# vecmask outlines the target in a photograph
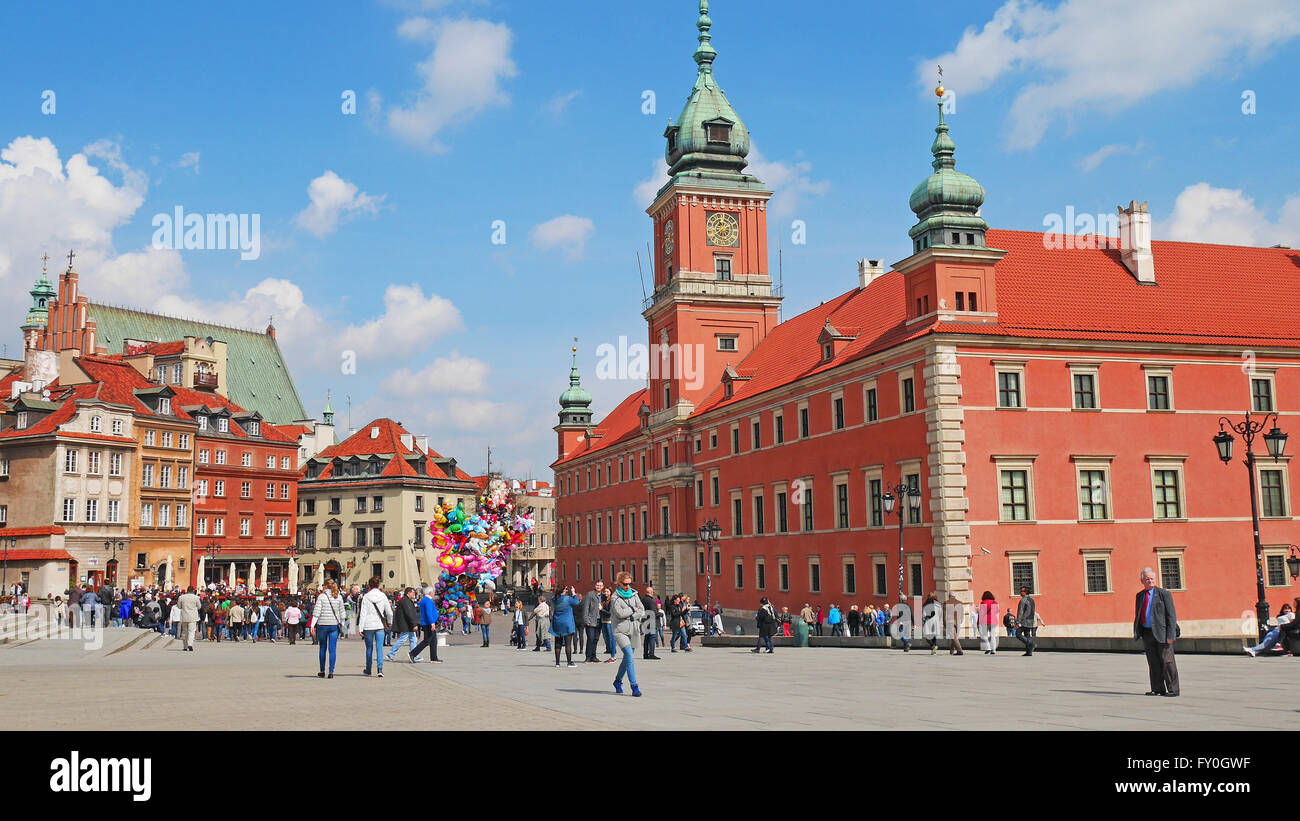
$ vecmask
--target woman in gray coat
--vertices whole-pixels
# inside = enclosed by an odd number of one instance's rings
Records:
[[[616,578],[616,588],[611,600],[610,612],[614,639],[622,658],[614,683],[616,693],[622,694],[622,678],[626,672],[633,696],[640,697],[641,693],[636,681],[634,666],[634,641],[640,638],[640,624],[645,616],[645,611],[639,597],[631,587],[631,575],[626,572],[619,572]]]

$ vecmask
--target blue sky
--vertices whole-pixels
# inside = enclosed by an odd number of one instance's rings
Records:
[[[596,346],[625,336],[643,342],[637,262],[650,236],[647,195],[663,176],[663,127],[679,111],[695,75],[696,1],[558,2],[231,3],[201,8],[47,2],[9,8],[0,48],[0,281],[0,318],[12,356],[42,252],[58,258],[74,246],[85,292],[98,299],[260,329],[271,312],[304,401],[316,413],[332,388],[341,419],[350,395],[356,427],[379,414],[396,418],[477,473],[492,443],[497,463],[520,475],[549,476],[557,395],[566,387],[570,339],[581,337],[581,364],[599,416],[636,385],[594,379]],[[899,4],[717,0],[711,4],[717,78],[753,134],[752,170],[774,187],[769,246],[784,248],[785,317],[854,287],[858,257],[897,261],[909,252],[907,195],[927,173],[935,117],[934,63],[941,62],[957,108],[949,117],[960,169],[975,176],[988,192],[983,214],[993,227],[1041,230],[1049,213],[1109,213],[1130,199],[1149,200],[1157,238],[1254,244],[1300,243],[1295,83],[1300,13],[1295,3],[1092,2]],[[245,261],[237,251],[152,249],[154,215],[185,212],[260,214],[261,254]],[[790,244],[793,220],[806,224],[806,245]],[[341,112],[345,90],[356,92],[356,115]],[[505,245],[492,244],[495,220],[505,221]],[[44,91],[54,91],[54,113],[42,113]],[[646,90],[655,94],[655,112],[642,113]],[[356,373],[343,373],[347,350],[355,353]]]

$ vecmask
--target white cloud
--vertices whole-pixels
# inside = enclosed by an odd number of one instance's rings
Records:
[[[392,108],[386,113],[389,130],[400,139],[422,149],[439,152],[447,150],[437,137],[445,127],[464,122],[487,109],[507,105],[510,99],[501,87],[501,82],[518,73],[510,55],[514,35],[506,24],[476,19],[431,19],[416,16],[403,21],[397,33],[405,39],[433,44],[432,53],[416,67],[423,84],[408,105]]]
[[[667,174],[668,166],[662,155],[658,155],[651,163],[651,173],[649,177],[639,182],[634,186],[633,193],[634,200],[641,208],[648,208],[654,200],[655,195],[669,179]]]
[[[544,250],[559,248],[563,250],[567,259],[574,260],[581,258],[587,241],[596,233],[592,219],[570,215],[563,215],[537,225],[529,232],[530,239],[535,247]]]
[[[75,250],[78,270],[92,269],[114,256],[112,230],[128,222],[143,203],[148,182],[146,175],[125,165],[115,144],[104,141],[92,144],[63,162],[52,140],[27,136],[14,139],[0,151],[0,238],[0,287],[24,294],[23,298],[7,300],[0,310],[0,322],[5,327],[16,327],[26,310],[25,291],[39,274],[42,254],[51,254],[50,271],[53,276],[66,264],[62,256],[70,249]],[[121,174],[122,184],[115,184],[90,163],[93,156]]]
[[[1066,0],[1053,8],[1024,0],[1011,0],[999,8],[984,28],[969,27],[952,52],[918,61],[917,78],[925,89],[933,87],[936,63],[944,66],[945,83],[959,95],[978,93],[1007,78],[1019,77],[1022,84],[1011,106],[1008,144],[1015,149],[1033,148],[1055,121],[1093,109],[1114,113],[1160,93],[1189,88],[1208,74],[1226,67],[1237,68],[1262,60],[1274,47],[1300,35],[1300,6],[1289,0],[1258,0],[1246,11],[1235,4],[1206,0]]]
[[[400,368],[392,372],[381,386],[381,390],[392,395],[406,397],[426,397],[481,393],[485,390],[490,369],[486,362],[454,352],[447,357],[439,357],[415,373],[410,368]]]
[[[1145,148],[1145,142],[1139,139],[1137,143],[1131,146],[1123,143],[1109,144],[1082,158],[1079,162],[1079,167],[1086,173],[1090,173],[1112,156],[1135,154]]]
[[[757,146],[753,146],[748,156],[749,164],[747,171],[758,177],[774,194],[768,205],[769,214],[772,219],[783,219],[793,216],[804,198],[808,196],[822,196],[830,187],[829,181],[814,181],[811,176],[812,163],[801,158],[801,153],[796,153],[796,159],[792,162],[769,160],[762,155]]]
[[[511,402],[497,402],[487,399],[474,399],[462,397],[452,397],[446,403],[446,417],[460,430],[478,431],[495,428],[502,429],[512,426],[520,417],[519,409]]]
[[[340,221],[365,214],[376,214],[386,195],[372,196],[360,191],[356,185],[338,176],[335,172],[327,170],[324,174],[312,180],[308,187],[309,206],[295,216],[295,224],[318,237],[323,237],[337,230]]]
[[[563,94],[557,95],[547,102],[545,106],[546,111],[553,117],[557,119],[563,115],[571,103],[582,94],[581,90],[574,90]]]
[[[1278,221],[1273,221],[1255,205],[1254,200],[1239,189],[1216,188],[1205,182],[1187,186],[1176,199],[1173,212],[1168,220],[1153,226],[1153,233],[1164,239],[1193,242],[1257,246],[1269,246],[1281,243],[1297,247],[1300,243],[1300,195],[1293,195],[1287,199],[1280,210]]]
[[[382,315],[358,325],[348,326],[335,333],[336,349],[354,351],[360,357],[376,357],[391,353],[394,344],[399,341],[404,345],[419,346],[421,342],[426,346],[439,336],[463,329],[464,325],[459,311],[451,301],[436,294],[431,294],[426,299],[419,284],[403,285],[388,285],[384,297],[385,310]]]
[[[187,152],[182,155],[177,164],[181,168],[193,167],[195,175],[200,173],[200,152]]]

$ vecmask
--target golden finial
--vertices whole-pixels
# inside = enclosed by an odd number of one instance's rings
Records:
[[[943,73],[941,65],[937,65],[938,73],[938,80],[935,92],[936,97],[942,98],[945,95],[946,91],[942,83],[942,79]]]

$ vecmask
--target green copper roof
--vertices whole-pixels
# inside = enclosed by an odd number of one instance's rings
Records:
[[[258,410],[271,424],[285,424],[308,418],[276,340],[268,334],[92,303],[88,304],[88,318],[97,322],[97,343],[107,348],[110,353],[122,353],[124,339],[135,339],[148,342],[181,340],[187,336],[211,339],[227,343],[227,379],[230,400],[248,410]]]
[[[46,324],[48,320],[48,304],[57,295],[57,291],[49,279],[44,267],[41,275],[30,292],[33,302],[23,325]]]
[[[680,115],[663,133],[667,141],[665,154],[672,180],[664,188],[677,182],[706,181],[712,186],[762,190],[762,185],[756,177],[742,173],[747,164],[750,140],[746,126],[717,83],[712,67],[718,53],[711,45],[711,20],[708,15],[708,1],[700,0],[697,24],[699,44],[693,56],[698,67],[696,81]],[[726,133],[726,140],[709,141],[709,124],[720,126]]]
[[[576,361],[576,345],[573,349],[573,358],[570,375],[570,386],[559,398],[561,409],[559,416],[562,424],[590,421],[590,405],[593,400],[589,392],[582,388],[580,382],[580,374]],[[582,417],[575,416],[582,413]]]
[[[948,227],[970,230],[987,230],[987,224],[977,213],[984,200],[985,192],[981,185],[970,176],[955,170],[955,144],[949,136],[943,113],[943,103],[939,103],[939,122],[935,129],[936,135],[931,147],[933,173],[915,188],[909,200],[909,206],[918,217],[918,223],[909,230],[909,236],[916,237],[932,229]]]

